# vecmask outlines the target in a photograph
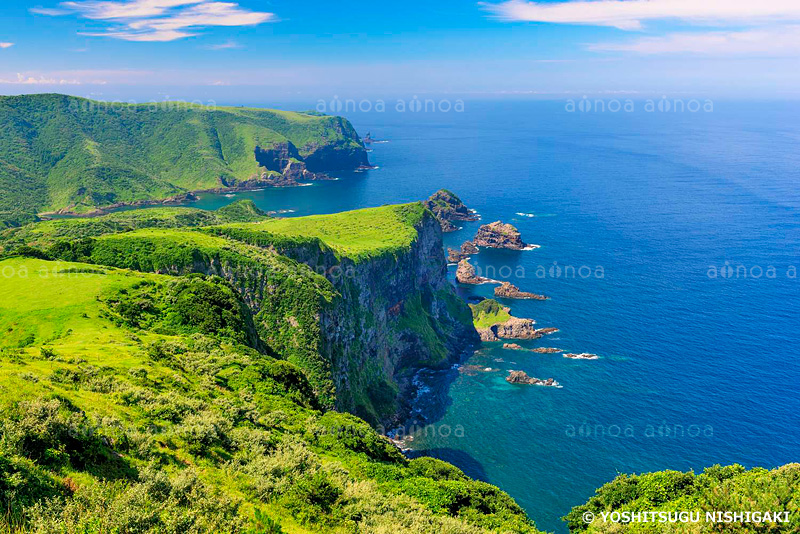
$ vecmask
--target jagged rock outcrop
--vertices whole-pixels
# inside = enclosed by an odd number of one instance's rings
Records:
[[[511,224],[502,223],[500,220],[495,222],[481,226],[478,231],[473,241],[475,245],[479,247],[500,248],[518,250],[522,250],[529,247],[522,239],[519,230]]]
[[[511,370],[506,378],[506,381],[512,384],[539,385],[553,387],[560,387],[560,384],[552,378],[549,378],[544,380],[528,376],[524,371]]]
[[[461,252],[451,248],[448,248],[447,255],[447,262],[451,264],[455,263],[456,264],[463,260],[467,259],[469,257],[461,253]]]
[[[504,349],[513,350],[526,350],[521,345],[513,343],[504,343],[503,346]]]
[[[561,350],[563,349],[544,347],[538,347],[530,350],[534,351],[533,352],[545,354],[556,353],[564,352]]]
[[[468,258],[472,255],[478,253],[479,251],[472,242],[466,240],[461,246],[460,250],[456,250],[448,247],[448,263],[458,263],[463,260]]]
[[[470,255],[479,253],[479,250],[472,241],[466,241],[462,244],[460,249],[461,253],[468,254]]]
[[[495,297],[514,299],[548,300],[549,297],[528,292],[521,291],[518,287],[508,282],[503,282],[501,286],[495,288],[494,293]]]
[[[430,196],[424,203],[434,214],[439,221],[443,232],[451,232],[459,229],[452,221],[475,221],[480,218],[462,202],[458,196],[448,190],[442,189]]]
[[[457,283],[475,285],[492,282],[491,280],[477,275],[475,268],[471,265],[467,259],[462,259],[458,264],[456,275],[456,279]]]
[[[535,328],[535,321],[531,319],[512,317],[505,322],[494,325],[487,328],[478,329],[481,340],[490,342],[505,339],[512,339],[533,340],[557,332],[559,329],[550,327],[539,329]]]
[[[574,354],[576,353],[567,353],[562,355],[565,358],[573,359],[590,360],[595,360],[600,358],[596,354],[584,353]]]

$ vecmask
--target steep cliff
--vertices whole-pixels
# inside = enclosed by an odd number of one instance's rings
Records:
[[[469,308],[455,293],[447,278],[439,222],[420,203],[327,215],[180,229],[149,229],[55,244],[48,253],[63,260],[82,261],[149,272],[178,275],[193,272],[218,275],[230,280],[250,308],[261,338],[271,350],[305,370],[323,405],[358,414],[373,425],[394,423],[406,413],[413,374],[422,367],[447,367],[478,339]]]
[[[479,341],[468,306],[458,298],[446,277],[446,266],[439,223],[430,211],[418,203],[331,215],[273,221],[252,225],[230,225],[209,230],[215,234],[274,250],[311,268],[313,272],[324,275],[336,291],[336,297],[319,311],[320,338],[319,349],[325,361],[330,362],[330,373],[336,393],[336,408],[354,413],[374,424],[390,424],[406,414],[413,374],[422,367],[445,367],[458,360],[468,347]],[[361,231],[363,240],[358,239],[358,227],[349,224],[360,219],[363,223]],[[259,317],[264,325],[268,314],[262,311]],[[350,232],[336,232],[340,228],[348,228]],[[267,330],[275,330],[274,321]]]

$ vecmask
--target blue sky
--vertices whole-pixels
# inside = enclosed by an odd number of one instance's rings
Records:
[[[274,98],[389,97],[414,94],[527,95],[544,98],[578,94],[691,95],[710,97],[796,98],[800,93],[800,2],[793,0],[587,0],[529,2],[416,1],[386,3],[377,1],[195,0],[44,0],[36,3],[6,2],[0,5],[0,94],[53,91],[112,99],[217,98],[245,101]]]

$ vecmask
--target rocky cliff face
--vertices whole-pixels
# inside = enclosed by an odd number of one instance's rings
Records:
[[[280,251],[325,275],[340,295],[320,312],[321,338],[320,349],[326,360],[331,361],[331,373],[336,391],[336,407],[356,414],[374,424],[390,425],[399,421],[407,414],[413,386],[411,380],[416,371],[422,368],[444,368],[459,360],[466,350],[479,341],[468,306],[455,293],[446,276],[446,266],[439,223],[431,214],[427,214],[417,228],[418,236],[408,251],[398,254],[389,254],[359,262],[344,258],[337,259],[332,252],[306,247]]]

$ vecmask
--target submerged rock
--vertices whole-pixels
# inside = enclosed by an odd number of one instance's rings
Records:
[[[478,231],[473,241],[475,245],[479,247],[502,248],[516,250],[522,250],[528,248],[528,245],[521,239],[521,235],[518,229],[510,224],[502,223],[500,220],[495,222],[481,226]]]
[[[511,370],[506,378],[506,381],[512,384],[516,384],[537,385],[553,387],[560,387],[560,384],[552,378],[549,378],[544,380],[528,376],[524,371],[519,371]]]
[[[503,282],[501,286],[495,288],[494,293],[495,297],[514,299],[525,299],[544,300],[548,300],[549,297],[528,292],[521,291],[518,287],[508,282]]]
[[[599,359],[599,356],[595,354],[585,353],[576,354],[574,353],[567,353],[562,356],[565,358],[575,359],[590,360],[594,360]]]
[[[444,232],[451,232],[457,230],[457,226],[453,224],[453,221],[475,221],[480,218],[462,202],[458,196],[448,190],[442,189],[432,195],[424,202],[425,206],[433,212],[439,222]]]

